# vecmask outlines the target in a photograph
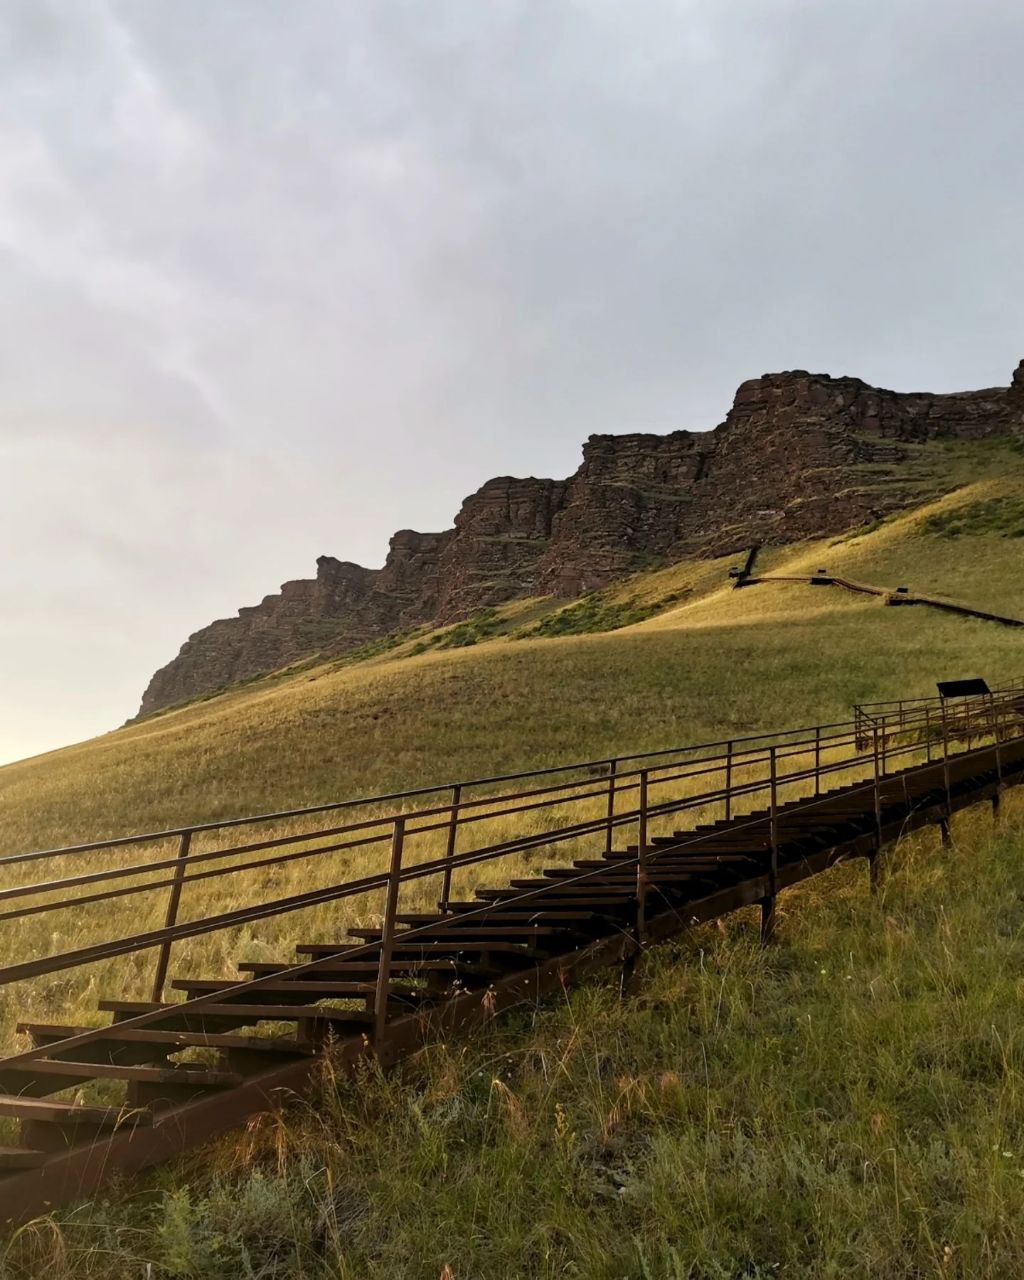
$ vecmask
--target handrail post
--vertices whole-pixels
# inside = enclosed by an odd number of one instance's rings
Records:
[[[815,730],[815,797],[820,797],[821,791],[821,725],[816,725]]]
[[[874,801],[876,828],[876,842],[874,850],[869,854],[869,874],[870,892],[874,895],[878,893],[880,885],[882,832],[878,729],[876,724],[873,731]]]
[[[636,895],[637,901],[636,934],[638,947],[642,947],[646,939],[647,844],[648,840],[648,770],[644,769],[640,771],[639,782],[638,849]]]
[[[399,814],[394,821],[383,926],[378,963],[378,971],[374,1002],[374,1045],[379,1055],[382,1047],[390,988],[390,975],[399,893],[405,830],[405,817]]]
[[[1003,786],[1001,751],[1001,736],[999,724],[999,713],[995,706],[993,698],[991,702],[992,722],[997,777],[996,790],[992,800],[993,816],[998,821],[1000,815],[1001,797]]]
[[[164,928],[172,928],[176,924],[186,865],[189,854],[192,836],[192,830],[183,831],[180,837],[176,863],[169,892]],[[152,993],[152,1001],[159,1004],[162,1000],[172,944],[172,939],[166,939],[161,945],[157,956]]]
[[[932,756],[931,737],[931,709],[929,705],[925,706],[925,731],[926,753],[926,762],[931,763]]]
[[[725,771],[725,822],[731,821],[732,815],[732,789],[734,741],[730,739],[727,744]]]
[[[941,704],[942,714],[943,746],[943,769],[944,783],[947,799],[947,809],[951,809],[951,793],[949,763],[949,722],[945,702]]]
[[[605,855],[610,855],[613,849],[613,839],[616,793],[618,759],[614,758],[609,763],[607,811],[607,819],[605,845]]]
[[[882,831],[881,808],[880,775],[879,735],[877,725],[874,730],[873,739],[874,791],[874,800],[877,840],[879,847],[881,844]],[[884,769],[884,729],[882,750],[883,754],[882,765]]]
[[[949,762],[949,724],[945,700],[941,702],[943,741],[943,770],[944,786],[946,794],[946,816],[939,824],[943,844],[950,844],[951,792]]]
[[[775,930],[775,903],[777,892],[778,858],[779,841],[778,834],[777,747],[773,745],[769,749],[770,773],[770,839],[771,845],[769,879],[769,893],[761,902],[761,945],[766,945],[772,940]]]
[[[439,908],[442,914],[447,914],[449,909],[452,875],[452,861],[455,855],[457,842],[459,809],[461,801],[462,783],[455,783],[452,788],[451,804],[445,856],[447,864],[443,873]]]

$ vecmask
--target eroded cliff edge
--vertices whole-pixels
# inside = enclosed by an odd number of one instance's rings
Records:
[[[897,393],[872,387],[858,379],[795,371],[767,375],[741,384],[725,421],[711,431],[591,436],[584,446],[582,466],[567,480],[494,478],[465,500],[452,529],[434,534],[403,530],[393,535],[385,565],[374,570],[327,556],[318,559],[316,578],[293,581],[233,618],[217,621],[188,638],[175,659],[155,673],[143,697],[139,714],[146,714],[318,652],[339,654],[381,636],[424,623],[455,621],[481,607],[524,595],[549,594],[571,597],[604,585],[645,564],[690,555],[722,555],[757,541],[781,543],[837,532],[895,511],[921,495],[907,477],[912,445],[932,440],[973,440],[1024,433],[1024,360],[1008,386],[955,394]]]

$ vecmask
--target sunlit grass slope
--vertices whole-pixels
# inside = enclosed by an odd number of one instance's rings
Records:
[[[734,558],[685,563],[643,573],[604,594],[607,607],[674,601],[640,625],[602,633],[539,638],[529,632],[558,607],[551,602],[522,602],[501,611],[497,633],[470,646],[410,654],[410,645],[360,662],[332,662],[282,674],[122,729],[104,737],[0,770],[3,853],[50,846],[514,770],[848,718],[854,701],[932,693],[936,678],[983,674],[995,684],[1024,675],[1024,633],[918,608],[886,608],[880,600],[830,588],[768,583],[734,591],[726,573]],[[922,509],[856,536],[764,552],[763,565],[777,572],[804,573],[820,565],[861,578],[928,588],[970,587],[975,601],[1024,613],[1024,540],[988,530],[951,537],[928,530],[937,517],[989,510],[985,503],[1019,501],[1020,463],[1013,463]],[[174,948],[173,972],[180,976],[236,976],[238,959],[284,960],[298,937],[340,935],[342,924],[376,924],[379,902],[358,897],[339,909],[331,905],[185,941]],[[130,999],[148,994],[153,952],[0,989],[0,1042],[10,1043],[16,1019],[95,1021],[97,997],[116,989]],[[166,894],[157,890],[121,901],[115,916],[106,901],[1,924],[6,964],[84,946],[121,932],[136,933],[162,925]],[[181,905],[184,920],[383,871],[387,849],[375,847],[189,885]],[[174,855],[167,843],[123,852],[10,867],[5,887]],[[552,855],[543,851],[462,874],[459,891],[521,873]],[[409,888],[402,907],[417,911],[435,904],[439,885],[424,878]],[[475,832],[476,841],[509,839],[523,832],[511,818]],[[295,825],[278,824],[258,838],[294,833]],[[22,896],[4,905],[15,908],[35,901]]]
[[[625,1002],[600,982],[470,1047],[435,1047],[396,1081],[330,1086],[310,1110],[157,1175],[140,1196],[80,1211],[16,1240],[0,1275],[152,1276],[379,1277],[530,1277],[1007,1276],[1020,1274],[1024,1253],[1014,1226],[1024,1208],[1020,1014],[1024,802],[1011,801],[1009,833],[990,844],[986,818],[959,819],[956,849],[940,853],[929,835],[900,847],[882,906],[871,907],[863,869],[844,869],[783,899],[781,947],[762,955],[748,920],[698,931],[677,950],[653,956],[635,996]],[[0,769],[2,853],[552,763],[848,717],[853,701],[931,693],[937,677],[982,674],[995,684],[1024,676],[1024,632],[919,608],[897,608],[834,588],[768,583],[734,591],[726,573],[737,557],[657,568],[607,590],[584,618],[619,630],[539,637],[537,625],[559,617],[556,601],[520,602],[474,622],[450,648],[451,630],[409,638],[376,655],[297,668],[124,728],[93,741]],[[996,453],[953,493],[877,527],[763,554],[758,567],[778,573],[830,572],[1024,614],[1024,484],[1020,458]],[[10,1043],[16,1017],[94,1022],[97,994],[145,995],[151,952],[0,990],[0,1040]],[[165,897],[122,902],[4,925],[5,962],[160,923]],[[230,975],[234,958],[286,958],[300,923],[286,916],[239,933],[179,943],[172,971]],[[188,915],[308,888],[312,869],[302,862],[187,903]],[[330,912],[302,920],[303,935],[325,937],[343,918]],[[335,862],[321,876],[363,875],[366,867]]]
[[[839,868],[783,897],[778,945],[762,952],[752,915],[695,930],[680,945],[655,949],[623,999],[616,974],[594,979],[560,1001],[502,1022],[470,1044],[435,1045],[392,1078],[330,1079],[313,1100],[114,1195],[29,1228],[8,1246],[0,1272],[14,1280],[121,1280],[132,1275],[160,1280],[511,1280],[733,1280],[739,1279],[1009,1280],[1024,1271],[1024,1036],[1022,1032],[1024,804],[1008,800],[1004,833],[994,833],[986,807],[958,817],[950,851],[927,832],[891,852],[882,898],[871,901],[863,866]]]
[[[897,609],[832,588],[770,583],[734,591],[726,575],[732,557],[712,562],[688,562],[636,576],[608,596],[642,603],[679,593],[686,598],[638,625],[604,633],[517,639],[544,610],[542,605],[515,605],[512,629],[468,647],[408,655],[408,648],[353,664],[328,663],[258,682],[71,747],[0,769],[4,851],[294,806],[578,758],[596,757],[847,716],[852,701],[934,692],[935,678],[978,673],[997,683],[1024,672],[1024,642],[1017,631],[917,608]],[[1009,458],[988,477],[858,536],[766,551],[758,567],[800,575],[818,567],[883,584],[945,595],[1024,616],[1024,539],[990,531],[951,536],[927,531],[929,518],[995,501],[1014,502],[1024,491],[1020,459]]]

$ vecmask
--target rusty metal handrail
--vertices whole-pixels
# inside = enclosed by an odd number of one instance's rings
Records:
[[[95,1028],[12,1055],[0,1062],[0,1066],[11,1067],[42,1059],[56,1052],[64,1053],[95,1042],[107,1036],[150,1026],[181,1012],[182,1004],[178,1003],[123,1019],[109,1026]],[[190,999],[186,1002],[190,1011],[199,1011],[206,1005],[242,997],[270,983],[303,976],[330,965],[341,952],[335,952],[297,965],[287,966],[258,978],[246,980]],[[515,905],[534,900],[553,890],[585,882],[604,873],[604,867],[579,873],[531,890],[525,890],[507,900],[505,905]],[[617,860],[616,867],[640,866],[646,857],[648,863],[700,843],[705,837],[696,834],[661,848],[639,849],[637,855]],[[493,910],[492,904],[484,903],[478,908],[438,922],[404,930],[401,936],[406,940],[484,915]],[[381,960],[378,982],[378,998],[385,969],[383,958],[386,943],[384,939],[343,948],[346,959],[377,955]],[[387,877],[392,884],[431,873],[423,864],[402,870],[399,856],[397,866],[394,862]],[[736,825],[736,831],[765,826],[765,816],[758,815]],[[850,791],[851,795],[874,790],[877,796],[878,776],[876,771],[875,777]],[[770,819],[770,840],[775,843],[776,807],[773,802]],[[634,821],[637,815],[632,813],[616,819],[617,824]],[[389,914],[393,921],[398,906],[395,896]],[[822,799],[806,802],[807,809],[826,802]],[[772,781],[775,786],[787,779],[773,775]],[[395,821],[397,831],[404,820],[399,816]],[[872,757],[877,763],[878,755],[876,751]]]
[[[329,802],[323,804],[173,827],[152,832],[138,833],[0,857],[0,866],[26,861],[59,857],[165,840],[188,833],[192,835],[250,825],[275,822],[347,809],[408,800],[452,790],[456,785],[464,789],[588,769],[604,768],[630,761],[645,761],[676,754],[690,753],[784,737],[849,726],[853,720],[833,722],[784,730],[776,730],[695,744],[689,744],[639,753],[629,753],[491,776],[445,782],[393,792]],[[1024,685],[996,691],[993,696],[1014,692],[1024,692]],[[939,700],[923,698],[909,701],[927,702]]]

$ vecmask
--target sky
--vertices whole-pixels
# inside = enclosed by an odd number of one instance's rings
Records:
[[[494,474],[568,476],[589,433],[713,428],[742,379],[789,367],[852,375],[901,390],[951,390],[1005,384],[1024,351],[1024,75],[1024,5],[1006,0],[317,0],[0,0],[0,763],[106,731],[133,714],[149,677],[195,629],[314,571],[319,553],[379,566],[396,528],[446,529],[464,496]]]

